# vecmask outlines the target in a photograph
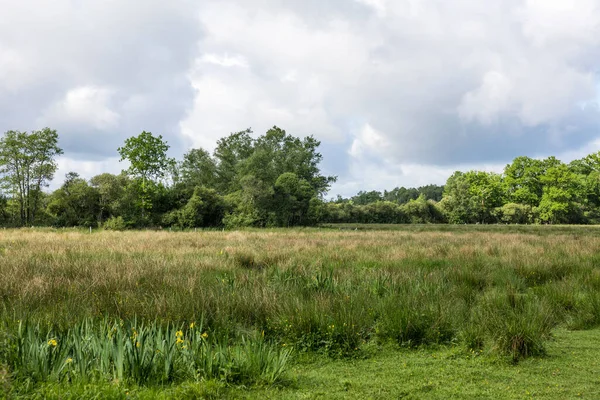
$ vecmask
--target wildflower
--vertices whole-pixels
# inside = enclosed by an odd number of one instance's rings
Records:
[[[58,343],[57,342],[55,339],[50,339],[48,342],[48,346],[56,347]]]
[[[176,342],[177,346],[178,345],[184,342],[184,340],[179,337],[177,337]]]
[[[178,338],[183,337],[183,332],[180,330],[176,332],[176,337]]]
[[[139,348],[140,347],[140,343],[138,340],[136,343],[136,347]]]
[[[194,329],[195,325],[195,324],[196,323],[192,322],[189,327],[190,329]]]
[[[72,363],[73,361],[74,360],[70,357],[66,359],[65,363],[68,364]]]
[[[200,336],[204,339],[207,339],[208,338],[208,334],[209,333],[205,332]]]

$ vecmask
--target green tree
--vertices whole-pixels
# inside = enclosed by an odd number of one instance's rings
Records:
[[[198,186],[202,186],[210,188],[215,188],[217,183],[217,164],[215,161],[207,151],[203,149],[192,149],[184,155],[183,160],[178,166],[178,174],[177,181],[188,188],[194,188]]]
[[[322,176],[319,166],[323,156],[317,151],[321,143],[310,136],[303,139],[288,135],[285,130],[274,127],[255,140],[252,153],[240,166],[240,177],[247,175],[253,175],[262,181],[273,185],[280,175],[287,172],[294,173],[299,179],[303,179],[309,183],[317,196],[322,197],[337,178],[332,176]]]
[[[64,153],[58,145],[58,135],[56,131],[47,128],[29,133],[17,131],[7,131],[0,141],[0,173],[2,177],[2,185],[18,203],[20,225],[34,224],[43,196],[42,189],[47,186],[53,178],[57,168],[56,157]]]
[[[199,186],[195,188],[194,193],[185,206],[180,209],[172,211],[166,214],[163,220],[166,225],[171,226],[176,226],[182,229],[200,227],[212,227],[222,225],[222,221],[225,213],[225,200],[214,189]]]
[[[50,195],[49,202],[47,209],[50,215],[54,216],[56,223],[60,226],[91,226],[97,224],[97,218],[100,208],[100,195],[96,188],[90,186],[85,179],[80,178],[76,172],[71,172],[66,175],[65,181],[61,187]]]
[[[528,205],[513,203],[508,203],[496,209],[497,217],[499,221],[508,224],[529,224],[534,222],[534,213],[532,207]]]
[[[457,170],[448,180],[444,188],[444,196],[440,205],[447,215],[449,222],[454,223],[486,223],[493,222],[494,218],[493,212],[495,208],[501,206],[503,202],[503,185],[501,175],[479,171],[471,171],[464,173]]]
[[[547,169],[562,163],[553,156],[543,160],[538,160],[522,156],[514,159],[513,163],[506,166],[504,172],[504,180],[509,200],[516,203],[525,204],[535,207],[539,205],[544,191],[543,184],[541,177],[545,174]]]
[[[469,194],[471,198],[472,208],[472,218],[478,222],[485,223],[494,222],[493,213],[494,208],[502,206],[504,199],[504,190],[502,178],[499,174],[480,171],[469,171],[463,175],[469,186]]]
[[[230,193],[240,189],[240,178],[238,172],[239,164],[250,156],[254,149],[254,141],[251,135],[253,130],[247,129],[248,130],[230,134],[228,137],[220,139],[214,152],[214,157],[216,161],[216,185],[218,190],[223,194]]]
[[[354,204],[359,205],[364,205],[384,200],[382,193],[378,191],[359,191],[357,195],[353,196],[351,199]]]
[[[577,223],[582,222],[582,212],[578,204],[580,200],[578,197],[582,192],[580,188],[582,183],[576,173],[568,166],[562,163],[553,163],[544,173],[540,178],[543,188],[543,194],[538,209],[540,221],[547,223]]]
[[[225,194],[231,210],[226,217],[226,225],[231,226],[247,225],[266,226],[296,224],[305,224],[309,222],[308,209],[311,198],[322,198],[336,178],[322,175],[319,166],[323,156],[318,152],[320,142],[311,137],[300,139],[287,134],[284,130],[274,127],[255,140],[250,137],[250,130],[237,133],[219,141],[214,156],[217,166],[217,187],[220,192]]]
[[[416,200],[411,200],[402,206],[404,212],[411,223],[417,223],[421,224],[428,223],[439,223],[444,221],[442,214],[438,209],[435,202],[431,200],[427,200],[425,194],[421,194]]]
[[[140,185],[140,205],[142,213],[142,220],[145,220],[145,212],[152,208],[151,193],[156,187],[156,180],[164,178],[166,171],[174,164],[174,160],[168,157],[167,153],[169,146],[160,135],[156,137],[150,132],[144,131],[136,137],[131,137],[126,140],[124,146],[118,149],[122,161],[127,160],[131,164],[127,172],[138,181]]]
[[[99,206],[97,219],[99,224],[102,224],[107,219],[123,215],[124,202],[125,198],[124,196],[126,189],[130,182],[129,178],[125,174],[115,175],[108,173],[105,173],[95,176],[90,179],[90,183],[93,188],[95,188],[99,195]]]
[[[275,197],[275,203],[278,221],[278,225],[284,226],[305,225],[308,223],[308,216],[311,199],[315,198],[314,188],[306,180],[298,178],[298,176],[290,171],[280,175],[274,185]]]

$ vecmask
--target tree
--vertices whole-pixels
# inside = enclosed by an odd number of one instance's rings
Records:
[[[425,194],[421,194],[416,200],[411,200],[402,206],[404,212],[411,223],[416,223],[420,224],[429,223],[438,223],[444,221],[443,216],[436,206],[435,202],[431,200],[427,200]]]
[[[499,174],[480,171],[469,171],[464,174],[464,177],[469,186],[469,194],[471,198],[472,208],[472,218],[478,222],[485,223],[493,222],[493,212],[494,208],[503,206],[504,190],[502,178]]]
[[[317,151],[321,143],[311,136],[301,139],[287,134],[286,131],[275,126],[254,141],[252,154],[241,164],[239,169],[240,177],[251,174],[264,182],[273,185],[280,175],[287,172],[293,173],[300,179],[305,179],[315,191],[316,196],[321,197],[327,192],[331,184],[338,179],[333,176],[322,176],[319,166],[323,156]]]
[[[156,137],[150,132],[143,131],[140,135],[126,139],[124,147],[117,148],[122,161],[127,160],[130,164],[128,171],[130,175],[139,180],[141,188],[141,201],[142,219],[144,219],[145,211],[151,209],[152,205],[150,197],[150,191],[156,183],[157,179],[163,178],[168,168],[174,164],[174,160],[166,156],[169,146],[160,135]]]
[[[278,225],[283,226],[305,225],[307,220],[310,206],[310,200],[315,197],[314,190],[306,180],[298,178],[295,173],[287,172],[279,176],[274,186],[275,194],[275,204],[278,220]]]
[[[189,188],[194,188],[198,186],[202,186],[210,188],[215,188],[217,181],[217,164],[207,151],[203,149],[192,149],[184,155],[183,160],[179,165],[177,178],[178,182]]]
[[[183,229],[188,228],[217,226],[221,226],[225,211],[225,203],[223,198],[213,189],[199,186],[195,189],[193,194],[186,205],[180,209],[172,211],[166,214],[163,220],[166,224],[176,226]]]
[[[80,178],[76,172],[71,172],[66,175],[66,179],[61,188],[57,190],[51,195],[47,209],[50,215],[54,216],[56,223],[60,226],[90,226],[95,224],[100,207],[100,195],[96,188],[90,186],[85,179]]]
[[[228,137],[220,139],[214,152],[214,157],[217,163],[216,171],[217,183],[217,189],[223,194],[230,193],[240,189],[238,171],[238,167],[240,163],[248,158],[252,154],[254,141],[251,136],[253,130],[247,129],[248,130],[230,134]]]
[[[217,189],[225,195],[232,211],[226,217],[226,226],[254,225],[259,226],[267,226],[308,223],[308,210],[311,198],[322,198],[336,178],[322,175],[319,166],[322,156],[317,150],[320,142],[309,136],[303,139],[293,137],[280,128],[274,127],[256,139],[250,137],[250,130],[237,133],[219,141],[214,155],[217,165]],[[281,176],[283,180],[277,183]]]
[[[384,200],[382,193],[374,190],[369,192],[363,191],[359,191],[357,195],[351,198],[352,202],[357,205],[364,205]]]
[[[519,204],[515,203],[508,203],[496,209],[496,213],[499,221],[508,224],[527,224],[532,223],[534,219],[533,215],[534,215],[532,207],[528,205]]]
[[[581,222],[581,211],[577,204],[581,200],[577,197],[582,193],[581,187],[582,183],[578,175],[574,173],[570,167],[559,162],[549,167],[540,178],[540,181],[543,185],[543,194],[538,209],[540,221],[547,223],[570,223]]]
[[[2,174],[2,185],[18,203],[20,226],[34,224],[40,206],[42,195],[42,188],[47,187],[57,169],[56,157],[64,153],[58,145],[58,135],[56,131],[48,128],[29,133],[17,131],[7,131],[0,141],[0,174]]]
[[[92,177],[90,181],[91,186],[96,189],[99,195],[99,207],[97,219],[99,224],[101,224],[107,219],[123,215],[124,197],[125,191],[129,183],[129,179],[125,174],[115,175],[108,173],[105,173]]]

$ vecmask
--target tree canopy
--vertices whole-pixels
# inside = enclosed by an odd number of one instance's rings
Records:
[[[397,187],[390,190],[363,190],[348,198],[324,199],[336,177],[324,175],[319,168],[323,158],[319,150],[320,142],[311,136],[299,139],[278,127],[274,127],[258,137],[249,129],[233,133],[219,140],[213,153],[201,148],[189,149],[178,162],[168,156],[169,145],[162,137],[145,131],[127,139],[117,152],[129,165],[120,175],[102,173],[87,180],[76,171],[68,173],[60,187],[52,192],[46,190],[57,169],[57,159],[63,152],[59,146],[57,132],[49,128],[31,132],[7,131],[0,139],[0,226],[48,225],[57,226],[103,226],[110,230],[148,226],[186,229],[199,227],[292,226],[342,222],[367,223],[488,223],[600,224],[600,151],[566,164],[555,158],[536,159],[524,156],[517,157],[499,173],[480,171],[455,171],[443,185],[429,185],[416,188]]]

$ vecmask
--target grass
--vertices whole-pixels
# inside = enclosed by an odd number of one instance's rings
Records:
[[[488,370],[489,380],[555,364],[568,368],[572,355],[560,353],[565,348],[591,342],[593,329],[600,325],[600,232],[596,227],[471,226],[389,226],[382,230],[310,229],[228,232],[94,232],[26,229],[0,231],[0,387],[11,396],[68,397],[68,393],[81,397],[100,391],[106,397],[133,396],[217,397],[241,397],[240,387],[253,387],[249,395],[279,398],[322,397],[428,397],[459,396],[439,383],[446,378],[467,396],[486,397],[469,384],[470,371]],[[372,362],[390,370],[440,378],[425,395],[418,382],[404,375],[402,385],[396,383],[393,373],[369,373]],[[452,374],[436,375],[437,364],[426,364],[432,354],[459,369]],[[524,381],[505,393],[509,398],[523,396]],[[326,382],[348,376],[342,393]],[[396,389],[378,394],[372,386],[378,382],[384,388]],[[530,376],[546,384],[554,379]],[[585,354],[585,368],[595,364]],[[357,366],[354,373],[346,371],[349,365]]]
[[[541,358],[530,358],[516,365],[508,364],[478,353],[466,353],[447,346],[414,350],[408,349],[382,349],[367,359],[352,359],[336,360],[320,357],[311,357],[297,362],[289,372],[295,381],[285,386],[256,387],[249,391],[242,387],[229,387],[216,381],[190,382],[164,387],[142,387],[134,385],[61,385],[50,383],[38,387],[28,395],[36,398],[61,399],[92,398],[99,395],[103,398],[138,399],[204,398],[211,399],[356,399],[532,399],[536,398],[553,399],[598,398],[600,381],[597,372],[600,367],[600,349],[597,345],[599,330],[571,332],[558,329],[554,338],[548,345],[548,356]]]

